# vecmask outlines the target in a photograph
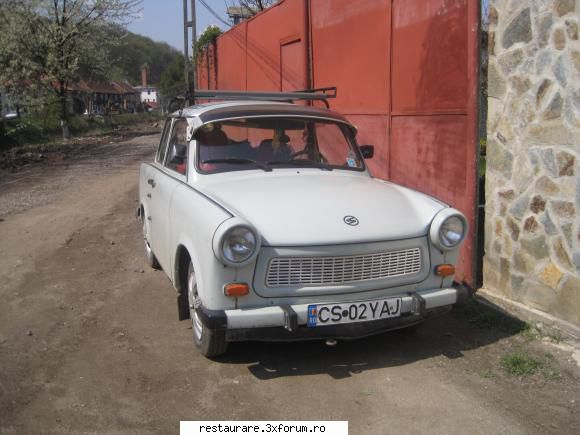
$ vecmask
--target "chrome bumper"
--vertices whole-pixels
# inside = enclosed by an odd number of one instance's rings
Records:
[[[240,329],[282,327],[291,332],[298,326],[303,326],[307,324],[307,309],[310,304],[302,304],[298,305],[275,306],[259,308],[239,309],[220,311],[212,311],[201,309],[200,318],[208,328],[233,330]],[[458,290],[454,288],[446,288],[419,292],[402,296],[401,318],[414,315],[421,316],[426,311],[455,304],[458,298]]]

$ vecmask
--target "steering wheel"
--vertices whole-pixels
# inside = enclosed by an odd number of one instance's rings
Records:
[[[307,155],[309,152],[309,150],[303,149],[303,150],[296,152],[292,153],[288,158],[291,160],[293,160],[297,157],[303,155]]]

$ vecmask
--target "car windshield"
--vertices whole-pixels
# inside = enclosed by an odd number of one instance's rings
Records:
[[[326,170],[341,169],[363,171],[364,166],[349,127],[339,122],[305,118],[277,117],[260,117],[258,118],[243,118],[210,123],[204,125],[197,130],[195,136],[198,145],[197,154],[197,166],[200,171],[206,173],[255,169],[269,170],[282,167],[305,167]]]

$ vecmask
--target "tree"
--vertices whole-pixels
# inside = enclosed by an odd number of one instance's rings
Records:
[[[279,0],[232,0],[226,3],[229,6],[238,6],[244,8],[252,15],[254,15],[262,11],[271,6]]]
[[[184,57],[180,54],[165,70],[161,75],[159,82],[159,89],[164,98],[172,98],[182,94],[186,91],[184,68]]]
[[[277,0],[238,0],[239,5],[248,9],[256,13],[262,11],[277,2]]]
[[[59,103],[59,115],[64,139],[69,137],[67,99],[68,86],[82,77],[93,76],[105,76],[109,66],[107,48],[118,40],[126,24],[136,17],[141,0],[0,0],[0,25],[2,29],[2,44],[0,44],[0,64],[7,67],[0,69],[0,83],[4,83],[13,93],[22,93],[44,89],[53,93]]]
[[[196,44],[194,48],[194,56],[198,56],[210,45],[215,44],[217,39],[223,32],[218,26],[214,25],[208,25],[204,31],[200,35],[197,39]]]

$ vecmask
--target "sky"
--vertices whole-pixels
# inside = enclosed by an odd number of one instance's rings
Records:
[[[183,0],[143,0],[142,7],[141,17],[129,25],[128,29],[133,32],[149,37],[156,41],[166,42],[177,49],[183,51]],[[228,28],[222,23],[207,10],[199,0],[196,3],[197,27],[197,33],[200,34],[209,25],[217,25],[224,30]],[[224,0],[204,0],[227,23],[226,6]],[[189,10],[190,0],[187,0]]]

